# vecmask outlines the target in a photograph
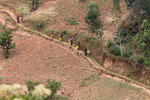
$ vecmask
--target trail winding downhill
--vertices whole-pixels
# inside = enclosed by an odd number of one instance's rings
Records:
[[[81,60],[81,57],[78,56],[74,53],[78,53],[77,52],[85,58],[86,58],[89,63],[91,63],[93,68],[99,70],[100,70],[106,73],[105,76],[108,77],[112,78],[112,79],[121,81],[125,82],[123,81],[128,81],[131,85],[136,87],[141,88],[144,90],[150,95],[150,88],[141,83],[130,79],[126,77],[116,73],[110,71],[101,66],[97,63],[88,57],[84,56],[84,54],[82,51],[78,51],[73,47],[72,46],[72,51],[67,48],[69,47],[67,43],[64,42],[60,44],[62,44],[65,46],[63,46],[59,44],[56,44],[61,41],[55,39],[51,39],[51,38],[39,32],[31,30],[25,27],[24,27],[22,23],[17,23],[16,25],[30,33],[34,33],[39,35],[47,39],[52,40],[54,40],[52,41],[56,43],[53,43],[53,44],[60,48],[62,48],[66,51],[70,53],[72,54],[70,55],[73,55],[76,59]],[[5,6],[0,6],[0,12],[2,12],[7,13],[16,23],[16,17],[13,10],[8,8],[3,7]],[[41,42],[44,43],[44,42],[45,41]],[[35,38],[34,36],[33,38]]]

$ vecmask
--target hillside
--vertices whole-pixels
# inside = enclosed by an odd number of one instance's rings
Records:
[[[29,80],[34,81],[38,81],[46,84],[46,80],[50,79],[60,81],[62,85],[59,89],[55,95],[64,96],[71,100],[134,100],[150,100],[150,91],[148,86],[149,78],[149,71],[143,67],[138,69],[136,67],[129,63],[127,59],[110,54],[107,45],[108,41],[113,41],[117,38],[116,29],[120,27],[124,21],[129,18],[129,14],[126,14],[131,10],[127,10],[125,2],[121,1],[121,10],[122,12],[120,16],[121,19],[118,21],[112,8],[113,8],[111,0],[94,0],[99,6],[100,19],[102,23],[103,35],[99,38],[95,35],[91,34],[88,29],[88,25],[85,23],[84,16],[87,14],[86,7],[91,0],[82,3],[77,0],[41,0],[37,9],[31,12],[32,0],[27,0],[26,2],[23,0],[0,0],[0,28],[1,26],[0,32],[5,32],[3,31],[9,28],[13,29],[12,33],[13,37],[13,41],[16,45],[14,50],[11,53],[9,58],[6,60],[3,54],[3,50],[1,47],[0,54],[0,84],[12,84],[14,83],[25,84],[25,81]],[[69,37],[73,37],[73,45],[69,47],[68,43]],[[86,57],[83,52],[83,51],[86,46],[90,53]],[[74,49],[78,41],[81,45],[80,50]],[[21,22],[17,23],[16,15],[21,16]],[[60,33],[63,33],[63,41],[59,41]],[[51,38],[51,32],[54,31],[54,39]],[[60,100],[65,100],[60,97]]]

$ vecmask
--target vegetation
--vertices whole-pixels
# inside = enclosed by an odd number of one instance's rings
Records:
[[[107,45],[109,49],[109,52],[112,54],[119,56],[121,55],[121,51],[119,47],[117,47],[114,43],[113,44],[110,40]]]
[[[29,80],[25,81],[25,82],[27,86],[29,91],[33,91],[35,86],[39,85],[41,82],[36,81],[38,82],[34,82],[32,81]]]
[[[0,34],[0,45],[2,48],[4,52],[5,58],[8,58],[10,54],[10,52],[14,47],[15,49],[15,44],[11,42],[14,40],[12,39],[13,37],[11,34],[12,30],[8,29],[9,30],[6,30]]]
[[[113,7],[116,11],[120,11],[120,0],[112,0],[113,2]]]
[[[100,15],[99,10],[99,6],[94,2],[92,2],[88,4],[87,9],[87,13],[85,17],[84,16],[85,21],[89,26],[89,31],[91,31],[91,32],[96,34],[97,35],[102,35],[100,29],[101,28],[102,28],[101,22],[99,18]]]
[[[48,78],[46,87],[52,90],[52,96],[51,94],[52,98],[54,95],[60,87],[61,86],[61,82],[58,82],[54,80],[49,79]]]
[[[35,10],[38,8],[39,4],[39,0],[32,0],[32,9]]]
[[[148,94],[146,92],[139,88],[137,88],[129,84],[123,82],[117,81],[119,80],[114,81],[114,80],[107,77],[100,77],[99,74],[96,74],[92,75],[86,78],[81,82],[80,89],[78,95],[76,95],[78,99],[79,96],[81,100],[96,100],[94,99],[101,100],[121,100],[125,99],[130,100],[147,100],[147,98],[146,98]],[[90,93],[86,92],[89,91],[90,91]]]
[[[4,85],[0,85],[0,94],[1,92],[0,97],[0,99],[3,100],[48,100],[48,98],[51,94],[51,90],[46,88],[45,87],[44,85],[40,84],[34,87],[34,90],[32,92],[28,91],[28,88],[26,86],[18,84],[9,85],[3,84]],[[29,93],[31,94],[28,94]]]
[[[45,87],[44,85],[37,81],[38,82],[29,81],[31,80],[26,81],[26,85],[28,86],[18,84],[8,85],[4,84],[0,85],[0,100],[49,100],[47,99],[52,100],[70,100],[66,97],[64,97],[56,95],[55,94],[61,85],[61,83],[54,80],[49,79],[47,80],[47,84]]]

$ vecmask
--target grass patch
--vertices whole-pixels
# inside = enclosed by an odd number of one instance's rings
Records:
[[[147,100],[148,96],[148,94],[143,89],[137,88],[133,86],[132,86],[129,84],[121,82],[117,80],[115,80],[105,77],[99,77],[98,74],[94,74],[96,75],[93,75],[87,78],[85,78],[85,80],[81,83],[79,93],[77,96],[78,97],[80,97],[80,99],[85,100],[96,100],[94,99],[99,100]],[[82,94],[80,94],[80,91],[82,91]],[[79,100],[78,98],[77,100]]]

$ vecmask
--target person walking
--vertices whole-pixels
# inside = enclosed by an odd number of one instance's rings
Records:
[[[20,17],[21,16],[17,15],[17,23],[20,23]]]
[[[76,49],[79,50],[80,48],[80,43],[79,40],[76,46]]]
[[[85,46],[84,51],[85,56],[87,56],[87,46],[86,48]]]
[[[52,39],[54,39],[54,31],[52,31],[51,36]]]
[[[60,36],[60,41],[62,41],[63,35],[61,31]]]
[[[71,36],[69,39],[69,44],[70,46],[73,45],[73,40]]]

